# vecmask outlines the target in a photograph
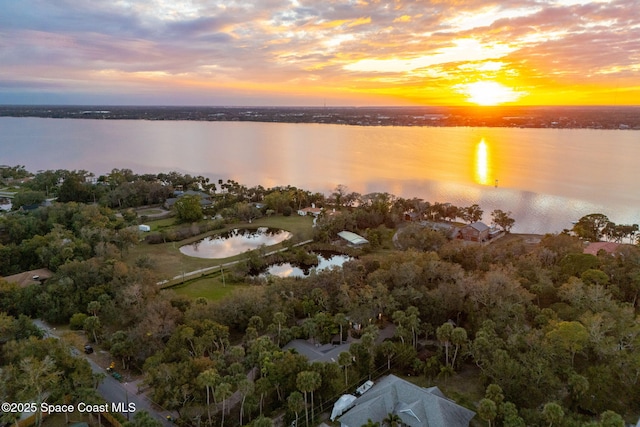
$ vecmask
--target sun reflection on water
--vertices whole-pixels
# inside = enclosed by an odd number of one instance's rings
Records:
[[[489,159],[487,143],[483,137],[479,142],[476,147],[475,154],[475,182],[482,185],[489,185]]]

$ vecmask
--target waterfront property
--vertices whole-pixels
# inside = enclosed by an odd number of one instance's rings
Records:
[[[464,240],[468,241],[481,242],[486,242],[489,238],[490,228],[485,224],[481,222],[476,222],[463,227],[460,231],[460,237]]]

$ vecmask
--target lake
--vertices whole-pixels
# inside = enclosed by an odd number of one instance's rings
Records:
[[[116,168],[128,168],[137,173],[155,173],[173,170],[218,179],[232,179],[249,186],[260,184],[267,187],[287,184],[327,194],[340,183],[359,193],[384,191],[403,197],[419,197],[431,202],[450,202],[460,207],[477,203],[485,210],[485,222],[489,222],[492,209],[511,211],[516,222],[513,232],[528,233],[556,232],[571,227],[571,222],[588,213],[601,212],[617,223],[640,223],[640,193],[637,188],[639,182],[640,132],[627,130],[483,128],[448,127],[366,127],[335,125],[278,123],[116,120],[16,118],[2,117],[0,121],[0,164],[23,165],[31,171],[50,169],[84,169],[99,175]]]

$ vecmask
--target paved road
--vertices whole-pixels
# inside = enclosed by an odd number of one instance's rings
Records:
[[[93,373],[102,373],[107,376],[100,384],[97,389],[100,394],[108,403],[123,404],[122,408],[127,408],[129,403],[134,403],[137,411],[145,410],[153,417],[159,420],[166,427],[174,425],[166,419],[167,415],[176,416],[167,411],[159,411],[148,398],[145,394],[137,394],[137,386],[132,383],[121,383],[112,377],[100,366],[84,354],[74,348],[70,351],[74,357],[82,357],[86,359],[90,365]],[[41,320],[33,320],[37,327],[44,331],[46,337],[59,338],[55,330],[51,328]],[[121,415],[133,417],[134,412],[129,413],[123,411]]]

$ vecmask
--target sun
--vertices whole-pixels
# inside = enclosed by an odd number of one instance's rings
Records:
[[[492,106],[504,103],[517,101],[525,93],[516,91],[495,81],[478,81],[476,82],[467,84],[457,85],[457,88],[459,92],[467,96],[467,101],[480,105],[487,106]]]

